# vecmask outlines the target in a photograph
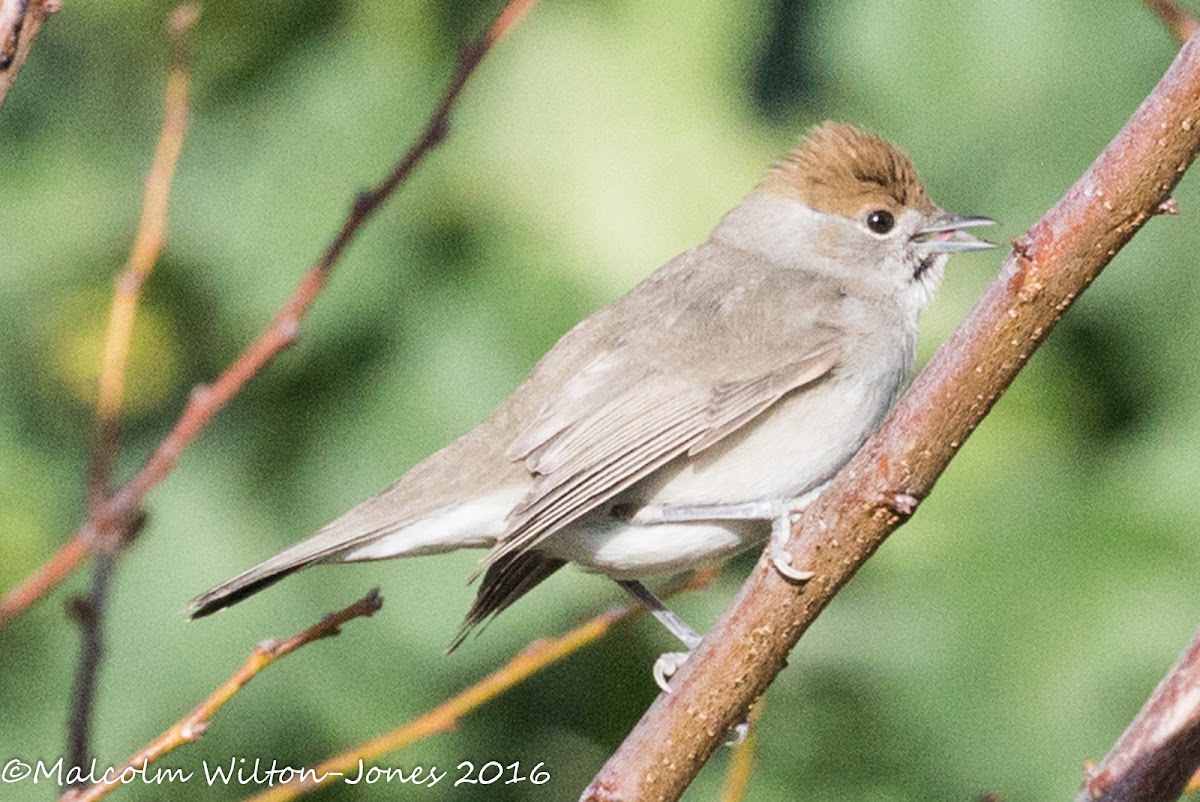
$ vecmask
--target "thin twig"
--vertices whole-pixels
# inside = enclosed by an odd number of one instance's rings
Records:
[[[337,234],[265,330],[212,384],[195,387],[177,422],[133,479],[116,491],[51,558],[0,600],[0,629],[60,583],[94,547],[98,535],[119,526],[120,521],[140,506],[146,495],[172,471],[184,451],[211,420],[260,370],[297,337],[301,322],[326,283],[338,258],[371,215],[400,187],[426,155],[442,141],[448,133],[451,111],[467,82],[493,45],[500,41],[536,0],[512,0],[482,38],[463,49],[455,72],[442,99],[416,141],[379,185],[358,195]]]
[[[75,571],[83,560],[91,554],[91,545],[88,539],[76,535],[61,546],[46,562],[39,566],[6,594],[0,602],[0,629],[31,606],[36,601],[51,591]]]
[[[615,624],[638,608],[632,605],[611,610],[593,618],[561,638],[533,642],[507,664],[478,683],[446,701],[427,713],[391,731],[322,762],[303,778],[270,789],[248,798],[248,802],[280,802],[297,798],[320,787],[320,778],[339,777],[355,770],[360,761],[367,763],[425,738],[452,730],[463,716],[523,681],[531,675],[560,660],[601,637]]]
[[[126,368],[140,291],[160,255],[164,243],[170,189],[188,125],[189,75],[186,55],[188,36],[198,17],[198,7],[187,3],[176,8],[169,17],[168,29],[173,46],[165,93],[164,118],[152,163],[145,182],[141,217],[124,271],[116,278],[99,379],[87,489],[88,509],[94,513],[111,493],[113,465],[118,451],[118,425],[124,390]],[[70,606],[81,629],[82,647],[75,679],[68,730],[67,765],[82,766],[89,761],[91,723],[100,666],[104,653],[104,617],[119,554],[129,544],[143,519],[132,510],[119,527],[114,527],[96,547],[97,555],[89,598],[73,600]]]
[[[95,563],[93,583],[87,598],[73,598],[68,603],[68,609],[79,627],[81,635],[80,655],[72,691],[68,724],[66,757],[68,766],[86,766],[91,755],[90,739],[99,669],[105,654],[103,619],[107,608],[112,574],[116,565],[116,554],[104,552]],[[87,782],[81,778],[74,785],[83,785]]]
[[[61,9],[61,0],[0,0],[0,104],[2,104],[30,50],[34,39],[48,17]]]
[[[99,503],[111,493],[111,473],[117,449],[117,425],[123,400],[128,359],[141,289],[156,264],[165,244],[168,202],[176,168],[188,127],[190,81],[187,55],[189,34],[198,19],[199,8],[192,4],[182,4],[171,13],[168,24],[172,45],[172,58],[165,91],[164,118],[151,167],[145,181],[141,216],[132,247],[123,271],[115,280],[113,298],[103,352],[94,425],[94,438],[89,473],[89,497]]]
[[[1200,151],[1200,37],[1193,37],[1133,117],[1069,192],[1014,247],[995,282],[914,383],[889,418],[792,527],[791,564],[813,571],[816,578],[801,586],[792,585],[762,559],[735,600],[672,681],[673,692],[659,697],[590,785],[584,800],[677,800],[735,722],[768,687],[805,630],[891,532],[911,516],[961,446],[1071,304],[1147,220],[1168,210],[1170,192]]]
[[[1132,802],[1136,800],[1175,800],[1184,792],[1189,779],[1200,765],[1200,633],[1196,634],[1190,645],[1153,693],[1110,752],[1098,766],[1089,767],[1087,778],[1077,798],[1077,802]]]
[[[1147,6],[1158,15],[1170,34],[1181,44],[1187,41],[1195,33],[1200,30],[1200,26],[1187,10],[1174,0],[1144,0]]]
[[[535,674],[604,636],[614,625],[644,610],[641,605],[631,604],[612,609],[593,618],[559,638],[531,643],[507,664],[429,712],[369,741],[354,747],[323,762],[303,777],[267,790],[248,798],[246,802],[284,802],[318,789],[322,780],[356,770],[360,763],[367,763],[423,739],[453,729],[462,717]],[[719,572],[712,568],[693,572],[666,590],[663,595],[669,597],[685,591],[706,587]]]
[[[371,616],[381,608],[382,600],[376,587],[361,599],[338,612],[327,615],[319,622],[282,642],[267,640],[258,644],[244,664],[224,683],[188,714],[169,729],[108,774],[109,782],[102,780],[84,789],[70,791],[60,798],[60,802],[94,802],[106,796],[121,785],[117,780],[128,769],[141,769],[182,745],[195,742],[203,735],[215,713],[266,667],[309,643],[338,635],[342,625],[355,618]]]

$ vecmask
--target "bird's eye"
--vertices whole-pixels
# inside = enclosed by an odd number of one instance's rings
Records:
[[[868,228],[873,232],[881,235],[886,234],[894,228],[895,221],[894,217],[889,211],[880,209],[872,212],[867,215],[865,222]]]

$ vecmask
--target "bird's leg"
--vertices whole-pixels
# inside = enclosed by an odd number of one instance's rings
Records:
[[[670,692],[668,680],[683,663],[703,638],[672,611],[648,589],[637,580],[616,580],[618,584],[650,611],[654,617],[682,642],[687,651],[663,653],[655,662],[653,673],[657,684],[666,692]]]
[[[616,580],[618,584],[650,611],[661,623],[685,645],[687,652],[670,652],[660,655],[656,661],[653,670],[655,681],[664,692],[670,693],[669,679],[687,659],[703,638],[641,583],[634,580]],[[745,741],[751,726],[748,716],[744,716],[732,729],[733,735],[727,746],[736,746]]]
[[[773,566],[784,578],[797,583],[806,582],[814,576],[813,572],[796,569],[791,564],[791,556],[785,549],[791,526],[791,504],[769,500],[734,504],[692,505],[668,505],[643,507],[632,517],[632,522],[638,524],[681,523],[708,520],[769,520],[773,524],[768,550]]]

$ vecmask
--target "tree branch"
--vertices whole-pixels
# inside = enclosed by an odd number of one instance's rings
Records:
[[[1077,802],[1135,802],[1157,800],[1175,800],[1182,794],[1192,774],[1200,764],[1200,632],[1194,639],[1099,766],[1089,768],[1087,778],[1077,798]]]
[[[96,562],[92,586],[87,598],[72,598],[67,605],[68,611],[79,627],[81,635],[80,656],[76,671],[67,730],[67,765],[72,766],[85,766],[89,761],[91,725],[100,666],[105,654],[103,619],[107,608],[112,575],[116,565],[116,554],[105,554]],[[76,785],[84,784],[82,778]]]
[[[443,141],[449,130],[450,116],[462,90],[490,49],[502,39],[537,0],[511,0],[484,35],[461,52],[456,70],[442,98],[419,137],[379,185],[357,195],[341,227],[320,258],[301,279],[294,292],[260,336],[211,384],[195,387],[179,419],[136,475],[106,500],[52,557],[0,600],[0,629],[68,577],[95,546],[139,508],[146,495],[172,471],[182,454],[215,415],[230,402],[257,373],[298,336],[301,323],[325,285],[337,260],[370,217],[407,179],[427,154]]]
[[[616,624],[645,610],[640,604],[630,604],[606,611],[558,638],[531,643],[507,664],[429,712],[386,733],[322,762],[308,776],[291,781],[250,797],[246,802],[286,802],[320,788],[317,778],[340,772],[352,772],[361,762],[370,762],[425,738],[453,729],[461,718],[552,664],[558,662],[605,635]],[[707,586],[719,572],[714,568],[696,570],[664,592],[664,598]]]
[[[199,8],[185,3],[171,13],[168,24],[173,53],[165,91],[164,118],[152,163],[145,182],[141,217],[123,273],[116,279],[100,373],[86,493],[90,512],[96,510],[112,492],[112,469],[118,450],[119,415],[123,399],[126,369],[141,288],[154,267],[164,245],[169,195],[188,124],[189,78],[187,59],[187,38],[196,21]],[[104,652],[104,617],[119,556],[141,527],[145,517],[134,514],[110,532],[104,543],[96,543],[97,558],[88,599],[74,599],[70,605],[82,634],[82,647],[76,674],[68,732],[67,764],[80,767],[88,762],[92,714],[100,665]]]
[[[38,32],[48,17],[61,9],[61,0],[0,0],[0,105],[4,100],[8,90],[14,82]]]
[[[584,800],[677,800],[734,723],[766,689],[807,627],[889,534],[908,518],[967,438],[1071,304],[1150,217],[1173,209],[1169,194],[1200,149],[1200,36],[1186,42],[1172,66],[1119,134],[1064,197],[1015,244],[995,282],[914,383],[884,425],[837,476],[829,488],[793,525],[792,564],[815,572],[815,578],[803,586],[790,585],[762,559],[725,614],[672,681],[674,692],[659,697],[584,793]]]
[[[532,643],[503,667],[431,711],[391,731],[325,761],[305,777],[274,787],[251,798],[256,802],[280,802],[297,798],[319,787],[315,777],[352,770],[361,761],[371,761],[427,737],[450,730],[464,716],[548,666],[563,659],[604,636],[616,624],[645,610],[639,604],[629,604],[598,615],[559,638]],[[353,618],[373,615],[383,605],[376,588],[364,598],[284,642],[265,641],[259,644],[245,664],[196,708],[110,773],[111,782],[101,781],[85,789],[73,790],[62,796],[59,802],[94,802],[108,795],[119,784],[114,781],[129,769],[139,771],[185,743],[195,742],[204,734],[214,714],[269,664],[308,643],[337,634],[340,626]],[[695,571],[663,592],[666,597],[707,586],[719,572],[711,568]]]
[[[115,280],[113,298],[105,340],[99,381],[88,489],[89,499],[98,504],[111,493],[111,472],[117,449],[117,424],[123,400],[126,370],[140,293],[165,244],[168,202],[176,168],[189,122],[189,69],[187,61],[188,37],[198,18],[199,8],[193,4],[184,4],[175,8],[168,21],[172,52],[164,99],[164,118],[151,166],[145,181],[141,217],[123,273]]]
[[[381,608],[382,600],[376,587],[364,597],[338,612],[327,615],[319,622],[284,641],[266,640],[257,645],[245,663],[224,683],[187,715],[111,773],[111,782],[102,780],[84,789],[70,791],[59,798],[61,802],[95,802],[121,786],[119,779],[127,769],[140,770],[181,745],[197,741],[205,732],[214,714],[230,700],[251,680],[274,662],[312,642],[338,635],[342,625],[355,618],[371,616]]]
[[[1144,0],[1147,6],[1158,16],[1171,35],[1181,44],[1187,41],[1200,27],[1196,21],[1183,7],[1173,0]]]

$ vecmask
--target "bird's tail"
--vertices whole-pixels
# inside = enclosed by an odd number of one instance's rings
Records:
[[[306,547],[310,541],[303,541],[198,596],[187,605],[186,612],[191,619],[200,618],[232,605],[274,584],[289,575],[321,560],[321,555]]]
[[[422,513],[414,519],[398,513],[396,505],[384,495],[367,500],[305,540],[294,545],[195,598],[185,610],[192,619],[202,617],[234,604],[294,573],[313,564],[377,560],[440,553],[463,548],[488,548],[503,531],[505,518],[522,491],[519,487],[505,489],[455,505]]]

